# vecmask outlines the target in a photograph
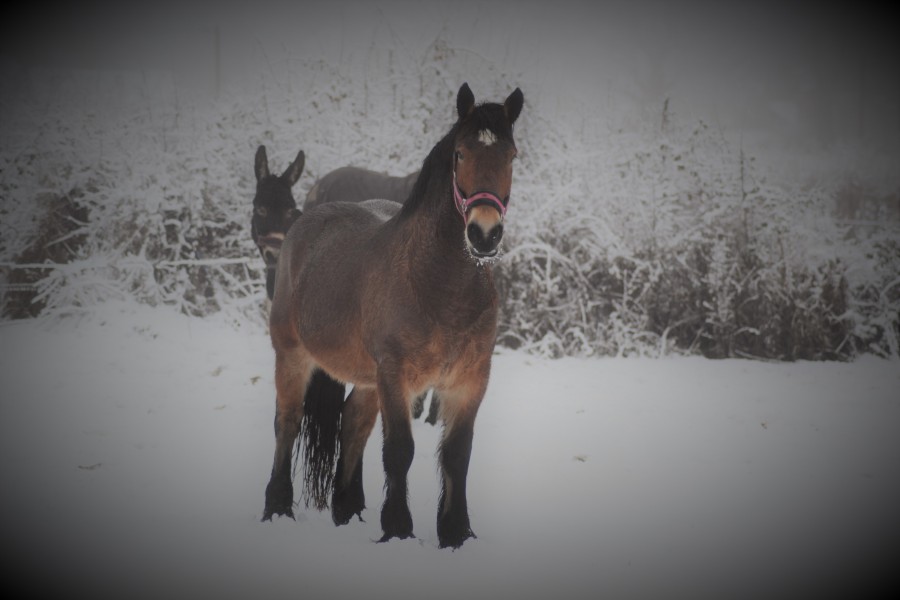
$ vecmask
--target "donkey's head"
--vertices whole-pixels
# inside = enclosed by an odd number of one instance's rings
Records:
[[[513,126],[523,107],[523,94],[518,88],[501,104],[487,103],[476,106],[474,96],[468,85],[464,83],[457,94],[458,121],[453,158],[453,194],[456,205],[465,222],[466,247],[475,259],[491,258],[497,255],[503,232],[503,220],[510,197],[512,178],[512,164],[517,152],[513,136]]]
[[[255,155],[254,169],[257,181],[256,194],[253,201],[253,214],[251,220],[251,235],[267,266],[274,267],[277,261],[281,246],[285,235],[292,223],[300,216],[301,212],[297,207],[291,189],[301,175],[305,160],[304,152],[300,151],[296,158],[280,176],[270,174],[265,147],[260,145]]]

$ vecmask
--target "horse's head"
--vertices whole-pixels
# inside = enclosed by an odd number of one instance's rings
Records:
[[[453,160],[453,194],[456,205],[465,222],[466,247],[477,260],[497,256],[503,232],[503,220],[510,197],[512,177],[512,164],[517,152],[513,136],[513,126],[523,107],[523,93],[517,88],[502,104],[490,103],[475,105],[474,95],[467,84],[463,84],[458,93],[457,100],[458,121]]]
[[[274,267],[277,261],[281,246],[285,235],[291,225],[302,213],[297,208],[291,189],[300,177],[304,166],[305,156],[302,150],[281,176],[270,175],[265,146],[260,145],[255,156],[254,169],[257,181],[256,194],[253,201],[253,214],[251,220],[251,235],[267,266]]]

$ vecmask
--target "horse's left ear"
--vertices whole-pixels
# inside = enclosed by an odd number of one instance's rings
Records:
[[[523,106],[524,99],[523,94],[519,88],[516,88],[504,102],[504,110],[511,125],[515,122],[519,115]]]
[[[305,153],[301,150],[294,161],[289,166],[282,175],[281,178],[285,180],[292,187],[299,179],[302,173],[305,163]]]
[[[466,117],[470,114],[474,107],[475,102],[474,95],[467,83],[464,83],[459,90],[457,97],[457,110],[459,119],[462,119]]]

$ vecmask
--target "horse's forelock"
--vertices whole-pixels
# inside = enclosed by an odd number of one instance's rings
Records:
[[[458,138],[477,136],[483,131],[489,131],[498,139],[513,142],[513,136],[512,127],[502,105],[494,103],[486,103],[477,106],[459,125]]]

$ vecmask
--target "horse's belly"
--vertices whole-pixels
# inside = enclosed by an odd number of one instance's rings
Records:
[[[358,385],[374,385],[376,380],[376,364],[363,345],[361,338],[335,325],[320,324],[313,328],[305,328],[301,326],[300,335],[303,344],[311,355],[315,363],[337,380]]]
[[[345,352],[325,350],[314,354],[315,362],[333,378],[339,381],[361,386],[376,386],[376,364],[368,355],[360,356],[355,354],[351,355]]]

